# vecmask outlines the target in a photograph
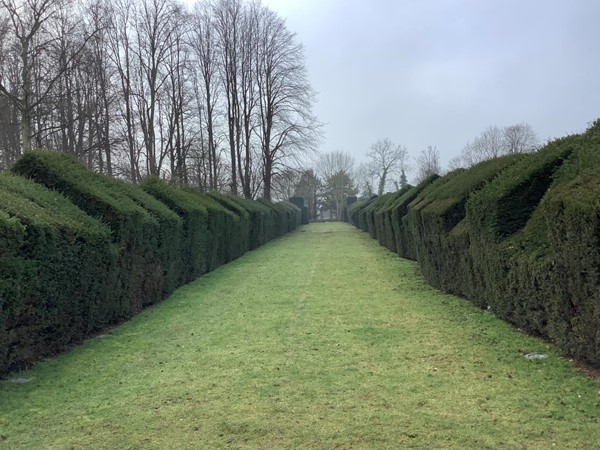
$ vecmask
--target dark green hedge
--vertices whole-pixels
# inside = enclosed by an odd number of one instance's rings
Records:
[[[532,222],[525,228],[552,182],[554,172],[572,152],[572,146],[568,144],[568,140],[564,139],[548,144],[545,148],[534,154],[527,155],[470,198],[467,207],[471,243],[470,254],[478,269],[472,280],[471,297],[477,292],[477,302],[482,306],[490,306],[502,317],[523,328],[544,334],[546,319],[538,289],[524,304],[515,295],[507,296],[503,294],[509,287],[509,281],[530,285],[536,283],[529,274],[524,274],[523,270],[530,265],[529,257],[519,258],[521,262],[511,267],[512,262],[519,252],[515,242],[525,238],[531,250],[526,252],[536,254],[547,245],[547,228],[539,220]],[[515,282],[516,275],[521,280]],[[507,239],[512,236],[516,239]],[[511,276],[505,276],[512,272]]]
[[[283,235],[295,229],[300,225],[301,217],[301,209],[289,202],[284,201],[276,203],[272,203],[264,199],[259,199],[258,202],[266,206],[270,209],[273,218],[270,222],[270,226],[269,235],[273,238]]]
[[[396,250],[400,256],[416,259],[427,281],[439,288],[468,298],[481,308],[488,308],[500,317],[527,331],[549,337],[571,355],[600,367],[600,213],[600,120],[584,133],[559,139],[548,144],[534,154],[512,155],[483,162],[467,170],[461,169],[403,192],[357,203],[349,210],[350,222],[373,235],[385,246]]]
[[[396,239],[392,222],[392,210],[399,200],[408,192],[413,188],[413,186],[407,185],[398,191],[389,195],[374,212],[375,234],[380,244],[395,252],[396,250]]]
[[[467,228],[463,225],[452,233],[451,231],[466,217],[465,204],[470,195],[478,190],[504,170],[519,160],[523,155],[511,155],[482,162],[467,170],[461,169],[453,171],[433,183],[411,202],[408,213],[408,221],[415,246],[417,260],[423,274],[431,284],[445,291],[466,296],[465,288],[471,285],[464,278],[472,265],[467,257],[470,243]]]
[[[110,226],[113,232],[113,240],[119,247],[117,304],[114,320],[119,321],[130,317],[146,306],[157,302],[176,288],[178,275],[177,270],[181,247],[182,221],[175,213],[139,187],[114,178],[93,173],[67,155],[47,152],[31,152],[26,154],[13,166],[12,171],[60,192],[92,217],[99,217]]]
[[[273,238],[269,232],[273,227],[274,218],[271,208],[266,205],[259,202],[233,196],[229,196],[230,200],[236,203],[247,211],[249,215],[249,249],[251,250],[256,248]]]
[[[208,227],[209,215],[207,207],[200,202],[194,194],[174,187],[157,178],[153,177],[145,180],[141,186],[145,191],[163,203],[182,218],[182,240],[181,251],[178,263],[177,272],[179,276],[179,286],[195,279],[212,268],[216,267],[216,257],[209,254],[210,243],[215,239],[210,236]]]
[[[162,299],[179,286],[216,267],[240,256],[246,251],[296,228],[300,221],[300,209],[288,203],[255,202],[213,193],[209,194],[173,187],[158,179],[148,179],[140,186],[93,173],[67,155],[47,152],[30,152],[23,156],[11,170],[17,175],[0,175],[0,374],[29,365],[40,358],[62,351],[93,333],[129,318],[145,306]]]
[[[522,231],[502,242],[502,248],[510,254],[509,271],[508,288],[513,289],[520,279],[529,280],[524,289],[520,289],[510,302],[494,297],[498,301],[494,306],[502,314],[514,304],[530,320],[521,320],[521,327],[549,336],[570,354],[600,367],[600,236],[600,189],[598,179],[600,171],[600,122],[596,121],[586,133],[561,139],[548,146],[559,160],[570,154],[569,158],[552,174],[550,187]]]
[[[568,141],[563,139],[547,145],[543,151],[523,156],[514,166],[507,170],[497,179],[470,200],[469,213],[472,225],[476,225],[489,239],[498,242],[513,234],[524,227],[552,182],[552,176],[556,170],[573,151],[572,146],[568,145]]]
[[[212,192],[207,194],[216,201],[220,205],[237,217],[237,220],[234,220],[234,229],[232,229],[232,234],[230,244],[230,254],[232,260],[242,255],[249,250],[249,225],[250,215],[248,211],[239,204],[227,196],[217,192]]]
[[[356,227],[362,229],[363,231],[367,231],[366,226],[363,228],[360,221],[360,214],[364,208],[374,201],[379,197],[373,196],[368,199],[359,200],[352,204],[347,207],[348,221]]]
[[[90,217],[58,193],[50,191],[35,183],[20,177],[5,174],[0,176],[0,290],[0,375],[8,370],[23,367],[42,357],[62,350],[72,343],[81,341],[86,335],[107,325],[113,314],[113,307],[110,303],[116,290],[115,249],[111,242],[109,228]]]
[[[373,238],[377,239],[377,228],[375,218],[376,213],[382,208],[386,206],[389,201],[393,198],[394,194],[392,193],[386,193],[374,199],[369,204],[362,208],[360,215],[359,221],[362,225],[365,232],[366,230],[371,236]]]
[[[416,186],[411,188],[397,198],[390,207],[390,221],[396,247],[395,250],[401,257],[409,259],[416,259],[416,252],[414,244],[414,240],[410,232],[410,228],[407,224],[405,219],[408,213],[408,206],[422,191],[439,178],[438,174],[432,174]]]
[[[294,196],[296,197],[291,197],[289,201],[296,206],[301,209],[301,224],[308,224],[309,222],[309,212],[308,207],[304,205],[304,198],[302,197]]]
[[[285,211],[285,220],[287,225],[287,229],[284,233],[292,231],[298,228],[301,224],[302,216],[302,212],[300,208],[290,202],[286,201],[282,201],[275,203],[275,205]]]

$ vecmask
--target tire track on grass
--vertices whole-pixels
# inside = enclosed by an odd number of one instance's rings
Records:
[[[312,257],[312,262],[304,283],[302,284],[296,307],[290,313],[286,321],[285,338],[285,363],[288,370],[294,365],[298,358],[299,354],[297,350],[298,349],[297,338],[299,334],[301,318],[304,316],[307,299],[311,291],[311,287],[314,283],[324,246],[325,232],[306,231],[305,233],[311,236],[318,234],[319,236],[315,246],[309,246],[315,250],[311,253]]]

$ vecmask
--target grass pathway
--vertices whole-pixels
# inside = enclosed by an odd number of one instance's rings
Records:
[[[313,224],[261,248],[177,291],[168,301],[146,311],[107,336],[91,340],[67,354],[37,365],[33,370],[12,376],[33,379],[26,384],[0,380],[0,449],[164,449],[269,448],[286,449],[469,448],[600,448],[600,382],[586,379],[561,358],[552,346],[513,331],[509,326],[460,299],[439,293],[425,284],[412,262],[401,260],[347,224]],[[549,358],[530,362],[522,354],[541,351]]]

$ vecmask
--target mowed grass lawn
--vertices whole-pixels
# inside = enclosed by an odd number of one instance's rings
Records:
[[[425,284],[413,262],[402,260],[348,224],[312,224],[261,248],[179,290],[167,301],[138,315],[132,321],[61,356],[0,382],[0,449],[174,449],[262,448],[269,449],[489,448],[600,448],[600,382],[584,377],[549,344],[513,331],[511,327],[460,299],[439,293]],[[547,354],[546,360],[527,360],[524,354],[534,352]],[[32,379],[27,383],[14,383],[16,377]]]

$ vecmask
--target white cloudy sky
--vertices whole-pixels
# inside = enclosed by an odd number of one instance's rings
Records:
[[[584,130],[600,113],[600,0],[262,0],[287,20],[288,26],[305,46],[309,76],[313,86],[318,93],[317,116],[327,125],[321,151],[343,150],[362,160],[370,145],[380,138],[387,137],[406,146],[412,155],[428,145],[438,146],[444,164],[459,153],[464,144],[490,125],[504,126],[525,121],[533,126],[541,141]]]

